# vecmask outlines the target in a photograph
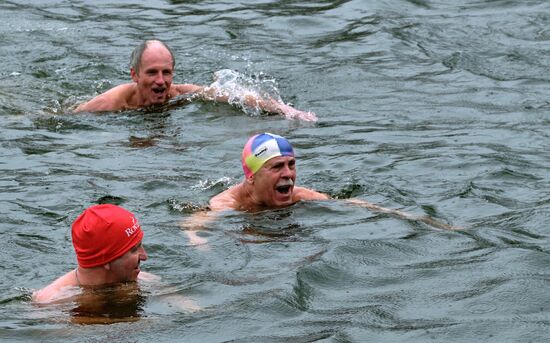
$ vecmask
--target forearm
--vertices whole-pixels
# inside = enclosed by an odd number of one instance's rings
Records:
[[[199,91],[196,94],[203,100],[219,102],[246,107],[262,111],[267,113],[283,115],[288,119],[298,119],[306,121],[316,121],[317,118],[314,112],[306,112],[298,110],[283,102],[269,97],[264,98],[256,94],[250,92],[246,92],[242,94],[231,94],[225,90],[221,90],[211,86],[204,87]]]
[[[274,113],[281,113],[280,109],[276,105],[274,100],[265,100],[256,95],[252,95],[251,93],[237,94],[231,94],[225,90],[221,90],[211,86],[203,87],[196,93],[204,100],[233,104],[235,104],[255,108]]]
[[[459,230],[464,229],[461,227],[453,226],[439,221],[431,217],[427,216],[416,216],[399,210],[386,208],[380,206],[375,204],[370,203],[364,200],[356,199],[348,199],[347,202],[378,212],[386,213],[394,215],[400,218],[412,221],[417,221],[422,222],[436,228],[444,229],[449,230]]]
[[[206,228],[207,224],[215,220],[217,215],[211,211],[201,211],[193,214],[182,222],[181,226],[189,242],[193,246],[198,246],[202,249],[208,249],[208,239],[205,237],[201,237],[198,233],[202,231],[206,231],[209,229]]]

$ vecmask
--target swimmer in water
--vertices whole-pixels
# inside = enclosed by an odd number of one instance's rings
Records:
[[[288,140],[281,136],[269,133],[262,133],[250,137],[246,143],[242,152],[241,161],[245,177],[242,182],[213,197],[209,202],[209,208],[211,212],[205,211],[197,213],[187,221],[183,225],[192,244],[198,244],[205,243],[205,239],[196,235],[196,230],[212,219],[212,214],[221,211],[232,210],[252,212],[288,207],[300,201],[323,200],[328,200],[331,196],[296,185],[296,162],[293,148]],[[453,230],[462,229],[441,222],[428,216],[415,216],[398,210],[385,208],[360,199],[346,199],[349,203],[375,211],[391,214],[404,219],[423,222],[437,228]]]
[[[130,212],[120,207],[109,204],[90,206],[75,220],[72,226],[72,241],[79,265],[44,288],[33,293],[32,298],[35,303],[47,303],[75,295],[69,291],[82,287],[99,287],[126,282],[134,282],[139,278],[151,276],[151,274],[140,272],[140,262],[147,260],[147,255],[142,244],[143,232],[135,216]]]
[[[170,99],[177,99],[182,98],[186,101],[201,100],[228,103],[233,103],[238,94],[229,94],[225,91],[217,89],[211,86],[202,86],[191,84],[172,84],[175,65],[175,58],[170,48],[163,42],[159,40],[146,40],[133,50],[131,57],[130,65],[130,74],[133,82],[119,85],[99,95],[88,101],[77,106],[74,112],[91,112],[131,110],[166,105]],[[269,98],[265,99],[247,92],[239,101],[243,105],[270,113],[283,115],[287,119],[298,119],[306,121],[316,121],[318,117],[312,112],[304,112],[282,102]]]
[[[217,211],[230,209],[234,210],[255,212],[260,210],[281,208],[289,206],[299,201],[308,200],[325,200],[330,199],[328,195],[296,185],[296,162],[292,146],[284,137],[269,133],[261,133],[250,138],[245,145],[241,157],[242,166],[245,176],[244,181],[230,188],[211,199],[209,205],[211,210]]]

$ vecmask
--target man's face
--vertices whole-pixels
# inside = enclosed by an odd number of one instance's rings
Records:
[[[147,106],[155,104],[162,104],[168,101],[170,89],[173,78],[173,62],[169,51],[163,45],[156,43],[152,43],[143,51],[139,72],[137,74],[134,69],[131,69],[131,74],[133,81],[137,83],[140,100],[143,106]]]
[[[293,191],[296,177],[295,158],[287,156],[280,156],[268,160],[253,177],[254,193],[259,201],[264,205],[268,207],[285,207],[293,204]]]
[[[147,255],[141,243],[141,241],[123,255],[110,263],[110,270],[116,278],[116,282],[135,281],[140,273],[140,262],[147,260]]]

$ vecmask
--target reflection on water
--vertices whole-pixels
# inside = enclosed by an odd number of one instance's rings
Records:
[[[147,298],[151,293],[146,289],[141,289],[136,282],[113,285],[101,288],[77,287],[65,289],[63,298],[48,304],[32,303],[32,310],[26,309],[28,320],[33,320],[33,325],[49,325],[63,323],[86,324],[110,324],[126,322],[134,322],[145,316],[144,308]],[[13,298],[3,300],[3,305],[8,308],[18,302],[31,303],[32,289],[20,289],[23,295]],[[157,294],[152,294],[154,300]]]
[[[137,283],[128,283],[120,285],[97,289],[83,289],[82,293],[73,298],[74,306],[69,311],[72,323],[85,324],[110,324],[118,322],[135,321],[139,320],[143,313],[143,307],[146,299],[138,287]]]
[[[253,1],[238,3],[213,1],[83,2],[9,0],[0,3],[1,64],[0,69],[0,211],[1,257],[0,340],[10,342],[48,341],[71,342],[117,341],[198,342],[417,341],[541,342],[547,339],[549,311],[548,288],[550,194],[548,49],[550,6],[546,1],[463,1],[459,3],[426,1]],[[60,307],[35,307],[26,296],[76,264],[70,241],[70,224],[86,206],[112,201],[140,215],[149,257],[142,269],[163,277],[162,282],[139,291]],[[70,107],[120,83],[130,82],[128,67],[131,50],[144,38],[159,38],[168,42],[176,56],[175,82],[209,85],[218,71],[218,81],[245,91],[265,92],[318,115],[318,123],[290,121],[221,104],[193,102],[183,96],[166,106],[145,111],[70,115]],[[239,158],[247,136],[266,131],[288,136],[297,153],[298,184],[332,195],[338,200],[298,204],[288,209],[255,213],[227,213],[207,225],[208,246],[191,247],[180,224],[206,205],[210,197],[243,179]],[[356,198],[468,228],[453,233],[348,205],[341,199]],[[117,322],[110,325],[72,325],[72,319],[88,323],[99,318]]]

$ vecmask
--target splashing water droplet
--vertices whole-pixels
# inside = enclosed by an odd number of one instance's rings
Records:
[[[250,76],[245,75],[233,70],[227,69],[223,69],[214,73],[214,82],[209,86],[215,88],[218,96],[227,96],[230,104],[235,105],[243,109],[248,115],[260,115],[263,111],[257,106],[251,106],[244,103],[244,99],[249,95],[257,99],[266,100],[271,99],[278,102],[282,102],[276,81],[262,73],[257,74]]]

